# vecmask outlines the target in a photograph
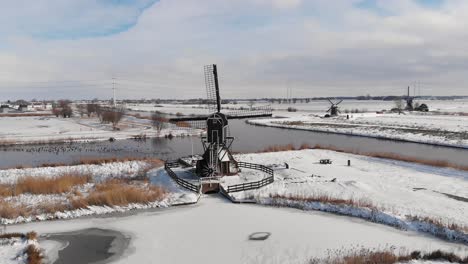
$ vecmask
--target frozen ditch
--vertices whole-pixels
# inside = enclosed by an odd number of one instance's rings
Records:
[[[114,230],[131,236],[129,246],[115,263],[221,263],[262,263],[303,263],[313,257],[325,256],[328,250],[349,249],[358,247],[375,248],[388,248],[393,247],[400,249],[429,251],[438,249],[454,252],[461,255],[468,255],[468,247],[443,241],[417,233],[400,231],[393,228],[367,222],[354,218],[333,215],[317,212],[308,212],[285,208],[275,208],[243,204],[233,204],[218,196],[206,196],[196,205],[139,213],[125,217],[108,217],[104,218],[32,223],[8,227],[9,232],[34,230],[41,234],[67,232],[92,228]],[[250,240],[249,236],[260,232],[270,233],[266,240]],[[82,252],[83,256],[94,253]]]

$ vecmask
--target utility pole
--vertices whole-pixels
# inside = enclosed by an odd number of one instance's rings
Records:
[[[115,86],[115,79],[113,76],[112,80],[112,84],[113,96],[113,107],[116,108],[116,101]]]

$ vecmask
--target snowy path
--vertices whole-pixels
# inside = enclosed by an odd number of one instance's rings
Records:
[[[430,251],[436,249],[452,251],[462,255],[468,255],[468,247],[449,243],[412,232],[405,232],[381,225],[369,223],[358,219],[315,212],[306,212],[294,209],[265,207],[245,204],[232,204],[219,196],[206,196],[197,205],[144,212],[126,217],[114,217],[33,223],[8,227],[8,232],[34,230],[41,234],[73,231],[88,228],[113,229],[132,236],[129,249],[125,251],[122,258],[115,263],[221,263],[292,263],[303,263],[312,257],[320,257],[326,255],[327,250],[344,248],[349,249],[357,246],[387,248],[391,246]],[[270,238],[265,241],[249,241],[248,236],[256,232],[271,232]]]

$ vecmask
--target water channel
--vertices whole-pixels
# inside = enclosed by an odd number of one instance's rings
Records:
[[[233,152],[255,152],[272,145],[284,145],[292,143],[297,146],[306,143],[313,145],[317,144],[366,152],[385,152],[432,160],[445,160],[455,164],[464,165],[468,164],[468,150],[422,144],[353,136],[340,135],[336,134],[257,126],[246,124],[244,120],[230,120],[230,133],[236,138],[232,146]],[[129,139],[112,142],[104,141],[100,142],[38,145],[21,145],[0,147],[0,168],[8,168],[20,166],[36,166],[46,163],[72,163],[84,158],[121,157],[152,157],[164,159],[170,159],[191,154],[193,148],[194,154],[202,152],[202,146],[198,137],[168,138],[156,138],[139,141]]]

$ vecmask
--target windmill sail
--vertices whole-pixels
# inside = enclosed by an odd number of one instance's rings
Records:
[[[210,65],[206,65],[204,68],[205,81],[207,96],[207,105],[210,112],[210,113],[219,112],[220,112],[221,108],[221,105],[219,91],[219,83],[217,71],[217,66],[214,64]]]

